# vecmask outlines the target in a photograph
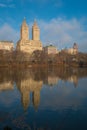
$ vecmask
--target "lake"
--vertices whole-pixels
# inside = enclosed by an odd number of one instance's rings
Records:
[[[0,69],[0,130],[31,130],[87,130],[87,68],[74,68],[50,67],[48,68],[42,68],[10,69]]]

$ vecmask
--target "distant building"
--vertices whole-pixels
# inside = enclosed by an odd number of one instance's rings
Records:
[[[45,54],[57,54],[58,52],[57,48],[55,46],[51,45],[44,47],[43,50]]]
[[[68,50],[67,48],[67,53],[72,55],[73,53],[74,55],[74,49],[73,48],[69,48]]]
[[[69,54],[74,55],[78,54],[78,45],[75,43],[74,43],[72,48],[66,48],[62,50],[64,52]]]
[[[73,48],[73,53],[76,54],[78,53],[78,47],[77,43],[74,43]]]
[[[40,40],[40,30],[36,22],[36,20],[34,23],[32,27],[32,40],[29,39],[29,28],[27,24],[25,18],[24,20],[21,27],[20,34],[20,39],[17,43],[16,50],[18,51],[27,52],[25,53],[30,53],[30,54],[37,50],[42,50],[42,44]]]
[[[13,51],[14,47],[14,45],[12,41],[0,41],[0,50]]]

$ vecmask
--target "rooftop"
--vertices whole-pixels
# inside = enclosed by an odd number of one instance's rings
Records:
[[[1,41],[0,42],[4,43],[3,42],[9,43],[13,43],[13,41],[3,41],[5,40]]]
[[[57,48],[53,45],[52,44],[45,46],[46,47],[53,47]]]

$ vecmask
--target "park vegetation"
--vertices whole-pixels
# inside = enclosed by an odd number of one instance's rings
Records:
[[[44,53],[43,51],[38,51],[38,50],[32,53],[32,54],[14,51],[2,51],[1,49],[0,54],[0,67],[23,67],[27,66],[25,67],[40,66],[54,66],[52,65],[57,66],[63,66],[70,67],[68,66],[72,67],[70,66],[77,67],[87,67],[87,53],[82,53],[80,52],[76,54],[72,55],[62,51],[57,54],[49,54],[49,55]]]

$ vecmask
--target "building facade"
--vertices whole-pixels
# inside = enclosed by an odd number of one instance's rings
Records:
[[[9,51],[13,51],[14,47],[14,46],[13,42],[9,41],[0,41],[0,50]]]
[[[57,54],[58,52],[57,48],[55,46],[51,45],[44,47],[43,50],[45,54]]]
[[[27,24],[25,18],[24,20],[21,27],[20,34],[20,39],[17,43],[16,49],[17,51],[21,51],[26,53],[30,53],[30,54],[37,50],[42,50],[42,44],[40,40],[40,30],[36,22],[36,20],[34,23],[32,27],[32,40],[30,40],[29,35],[29,28]]]
[[[78,53],[78,45],[75,43],[74,43],[72,48],[66,48],[61,51],[65,51],[63,52],[73,55],[79,54]]]

